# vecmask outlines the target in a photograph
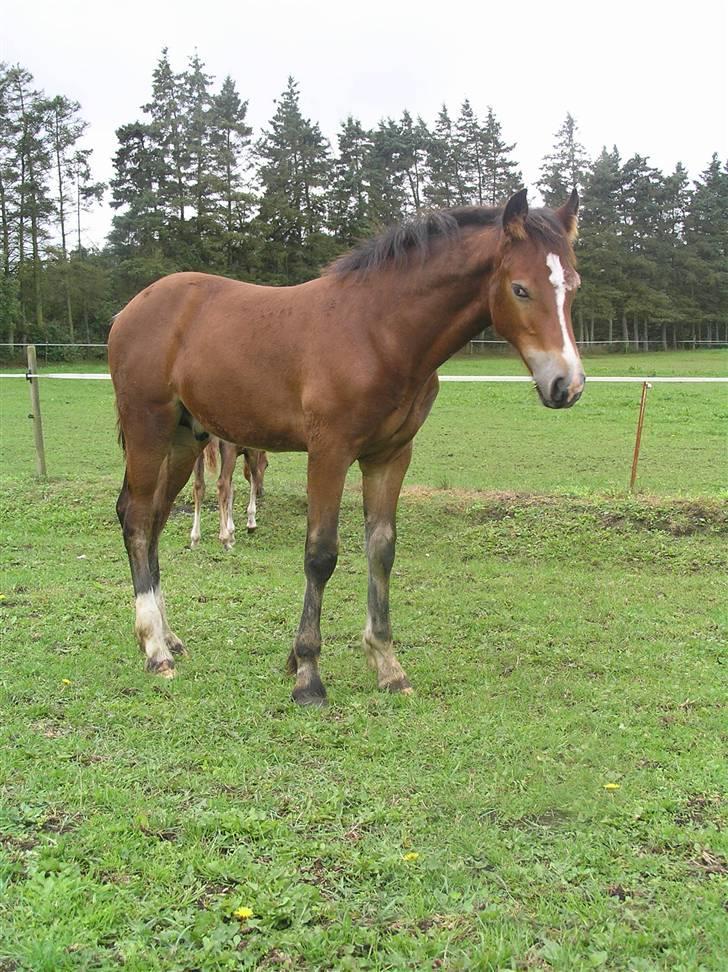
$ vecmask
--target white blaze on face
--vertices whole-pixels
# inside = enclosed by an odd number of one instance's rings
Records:
[[[545,260],[550,271],[549,279],[555,291],[557,313],[562,335],[563,351],[564,358],[573,376],[573,371],[579,369],[579,355],[568,332],[565,315],[565,306],[566,290],[571,288],[567,286],[564,270],[558,255],[549,252]]]

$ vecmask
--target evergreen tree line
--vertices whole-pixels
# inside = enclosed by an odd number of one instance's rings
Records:
[[[0,64],[0,341],[104,341],[110,319],[130,297],[159,276],[179,270],[202,270],[267,284],[294,284],[317,276],[322,266],[367,235],[426,209],[466,205],[498,205],[523,184],[513,144],[507,144],[492,107],[480,118],[467,99],[452,118],[444,105],[432,125],[406,111],[369,129],[350,115],[341,126],[333,149],[316,123],[302,115],[298,84],[290,78],[270,121],[256,139],[247,120],[248,105],[229,76],[217,87],[196,54],[181,73],[174,71],[164,49],[153,74],[151,96],[139,119],[119,127],[113,177],[108,187],[93,181],[89,150],[81,148],[86,126],[78,103],[39,91],[25,68]],[[623,161],[616,147],[590,160],[579,141],[576,121],[568,114],[541,166],[538,188],[547,205],[560,205],[576,185],[582,201],[577,249],[583,283],[574,311],[578,339],[638,348],[657,338],[665,348],[679,342],[728,341],[728,167],[715,155],[693,183],[681,163],[667,176],[638,154]],[[105,246],[97,251],[83,246],[83,217],[108,192],[116,213]]]

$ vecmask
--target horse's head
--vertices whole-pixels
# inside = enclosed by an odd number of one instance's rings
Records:
[[[570,311],[573,295],[580,281],[574,266],[572,242],[576,235],[578,196],[575,189],[566,205],[557,210],[537,210],[529,214],[525,188],[511,197],[503,212],[502,233],[489,295],[491,316],[495,329],[518,350],[533,376],[542,402],[550,408],[570,407],[578,400],[583,390],[585,378],[573,334]]]

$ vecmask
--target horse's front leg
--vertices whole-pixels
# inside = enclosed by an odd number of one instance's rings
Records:
[[[366,626],[363,637],[363,646],[369,665],[376,670],[379,689],[410,694],[412,689],[406,675],[394,654],[389,604],[389,590],[390,576],[395,556],[396,534],[396,508],[403,480],[411,459],[412,444],[408,443],[400,452],[385,462],[360,461],[363,479],[363,490],[366,548],[368,563],[368,605]]]
[[[297,676],[292,698],[300,705],[323,705],[326,701],[326,691],[319,674],[318,664],[321,648],[320,618],[324,589],[336,566],[338,555],[338,522],[342,491],[350,460],[324,453],[317,455],[309,454],[308,467],[308,523],[304,562],[306,585],[302,615],[293,648],[288,659],[288,670]]]

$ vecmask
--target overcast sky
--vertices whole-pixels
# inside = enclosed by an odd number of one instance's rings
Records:
[[[567,0],[400,2],[396,0],[297,0],[200,0],[108,2],[104,0],[3,0],[0,22],[0,60],[26,67],[47,95],[63,94],[80,102],[90,129],[85,143],[94,149],[94,177],[109,181],[118,127],[141,116],[140,107],[151,95],[151,73],[165,45],[174,68],[181,71],[195,49],[219,83],[229,73],[249,105],[249,119],[257,134],[270,118],[290,73],[299,81],[303,110],[334,143],[339,124],[349,112],[370,127],[386,116],[399,116],[404,108],[432,123],[443,101],[454,117],[466,96],[481,116],[491,104],[529,184],[537,180],[542,156],[550,151],[567,110],[576,117],[582,142],[591,156],[616,143],[624,158],[638,152],[666,172],[680,159],[693,177],[706,167],[713,152],[728,158],[728,20],[725,0],[642,0],[598,2]],[[106,207],[88,221],[89,242],[101,244],[112,212]]]

